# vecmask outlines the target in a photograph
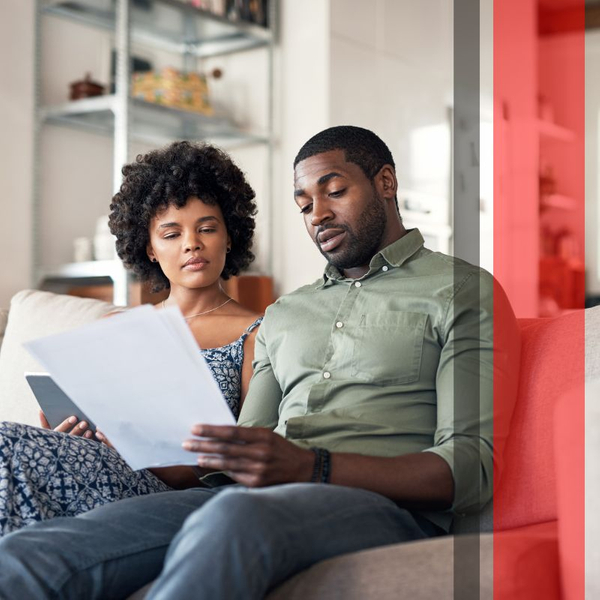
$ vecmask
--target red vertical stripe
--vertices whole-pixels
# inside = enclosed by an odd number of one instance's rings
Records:
[[[585,13],[584,0],[495,0],[494,5],[494,274],[506,291],[518,317],[556,316],[584,307],[584,273],[585,183],[584,156],[585,128],[584,43]],[[519,395],[506,447],[504,470],[494,473],[494,600],[533,600],[563,597],[569,600],[584,600],[585,497],[584,492],[584,319],[582,311],[552,322],[522,321],[523,345]],[[502,451],[502,435],[510,419],[503,403],[507,391],[495,380],[495,433],[498,450]],[[495,335],[501,340],[503,316],[499,307],[495,314]],[[560,583],[551,576],[560,561]],[[555,415],[556,403],[567,395],[568,399]]]

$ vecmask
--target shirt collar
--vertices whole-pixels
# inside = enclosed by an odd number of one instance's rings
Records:
[[[365,277],[371,275],[374,271],[378,271],[382,266],[386,264],[392,267],[399,267],[415,254],[419,250],[424,246],[424,240],[419,230],[415,228],[407,230],[406,234],[373,256],[369,264],[369,270]],[[318,288],[325,287],[332,284],[335,281],[340,281],[346,279],[342,273],[337,268],[330,264],[327,264],[323,277],[323,281],[318,284]]]

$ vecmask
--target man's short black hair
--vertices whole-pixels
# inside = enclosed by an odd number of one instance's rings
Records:
[[[302,161],[315,155],[336,150],[344,150],[346,161],[358,165],[371,182],[384,165],[388,164],[395,168],[395,164],[391,152],[385,143],[372,131],[360,127],[346,125],[332,127],[322,131],[311,138],[302,146],[294,161],[294,168]]]

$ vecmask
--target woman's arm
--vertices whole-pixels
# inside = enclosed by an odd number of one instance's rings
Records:
[[[153,468],[149,469],[155,476],[172,488],[181,490],[200,486],[199,477],[212,471],[209,469],[202,469],[186,465],[182,466],[176,466]]]
[[[245,399],[253,372],[252,365],[254,358],[254,350],[256,337],[259,327],[256,327],[247,337],[244,343],[244,359],[242,367],[241,378],[240,405],[240,410]]]

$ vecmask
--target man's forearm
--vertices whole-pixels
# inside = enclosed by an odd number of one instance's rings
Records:
[[[419,509],[444,510],[451,507],[454,495],[454,483],[452,473],[446,461],[434,453],[422,452],[396,457],[378,457],[341,453],[331,453],[331,483],[370,490],[385,496],[408,508]]]

